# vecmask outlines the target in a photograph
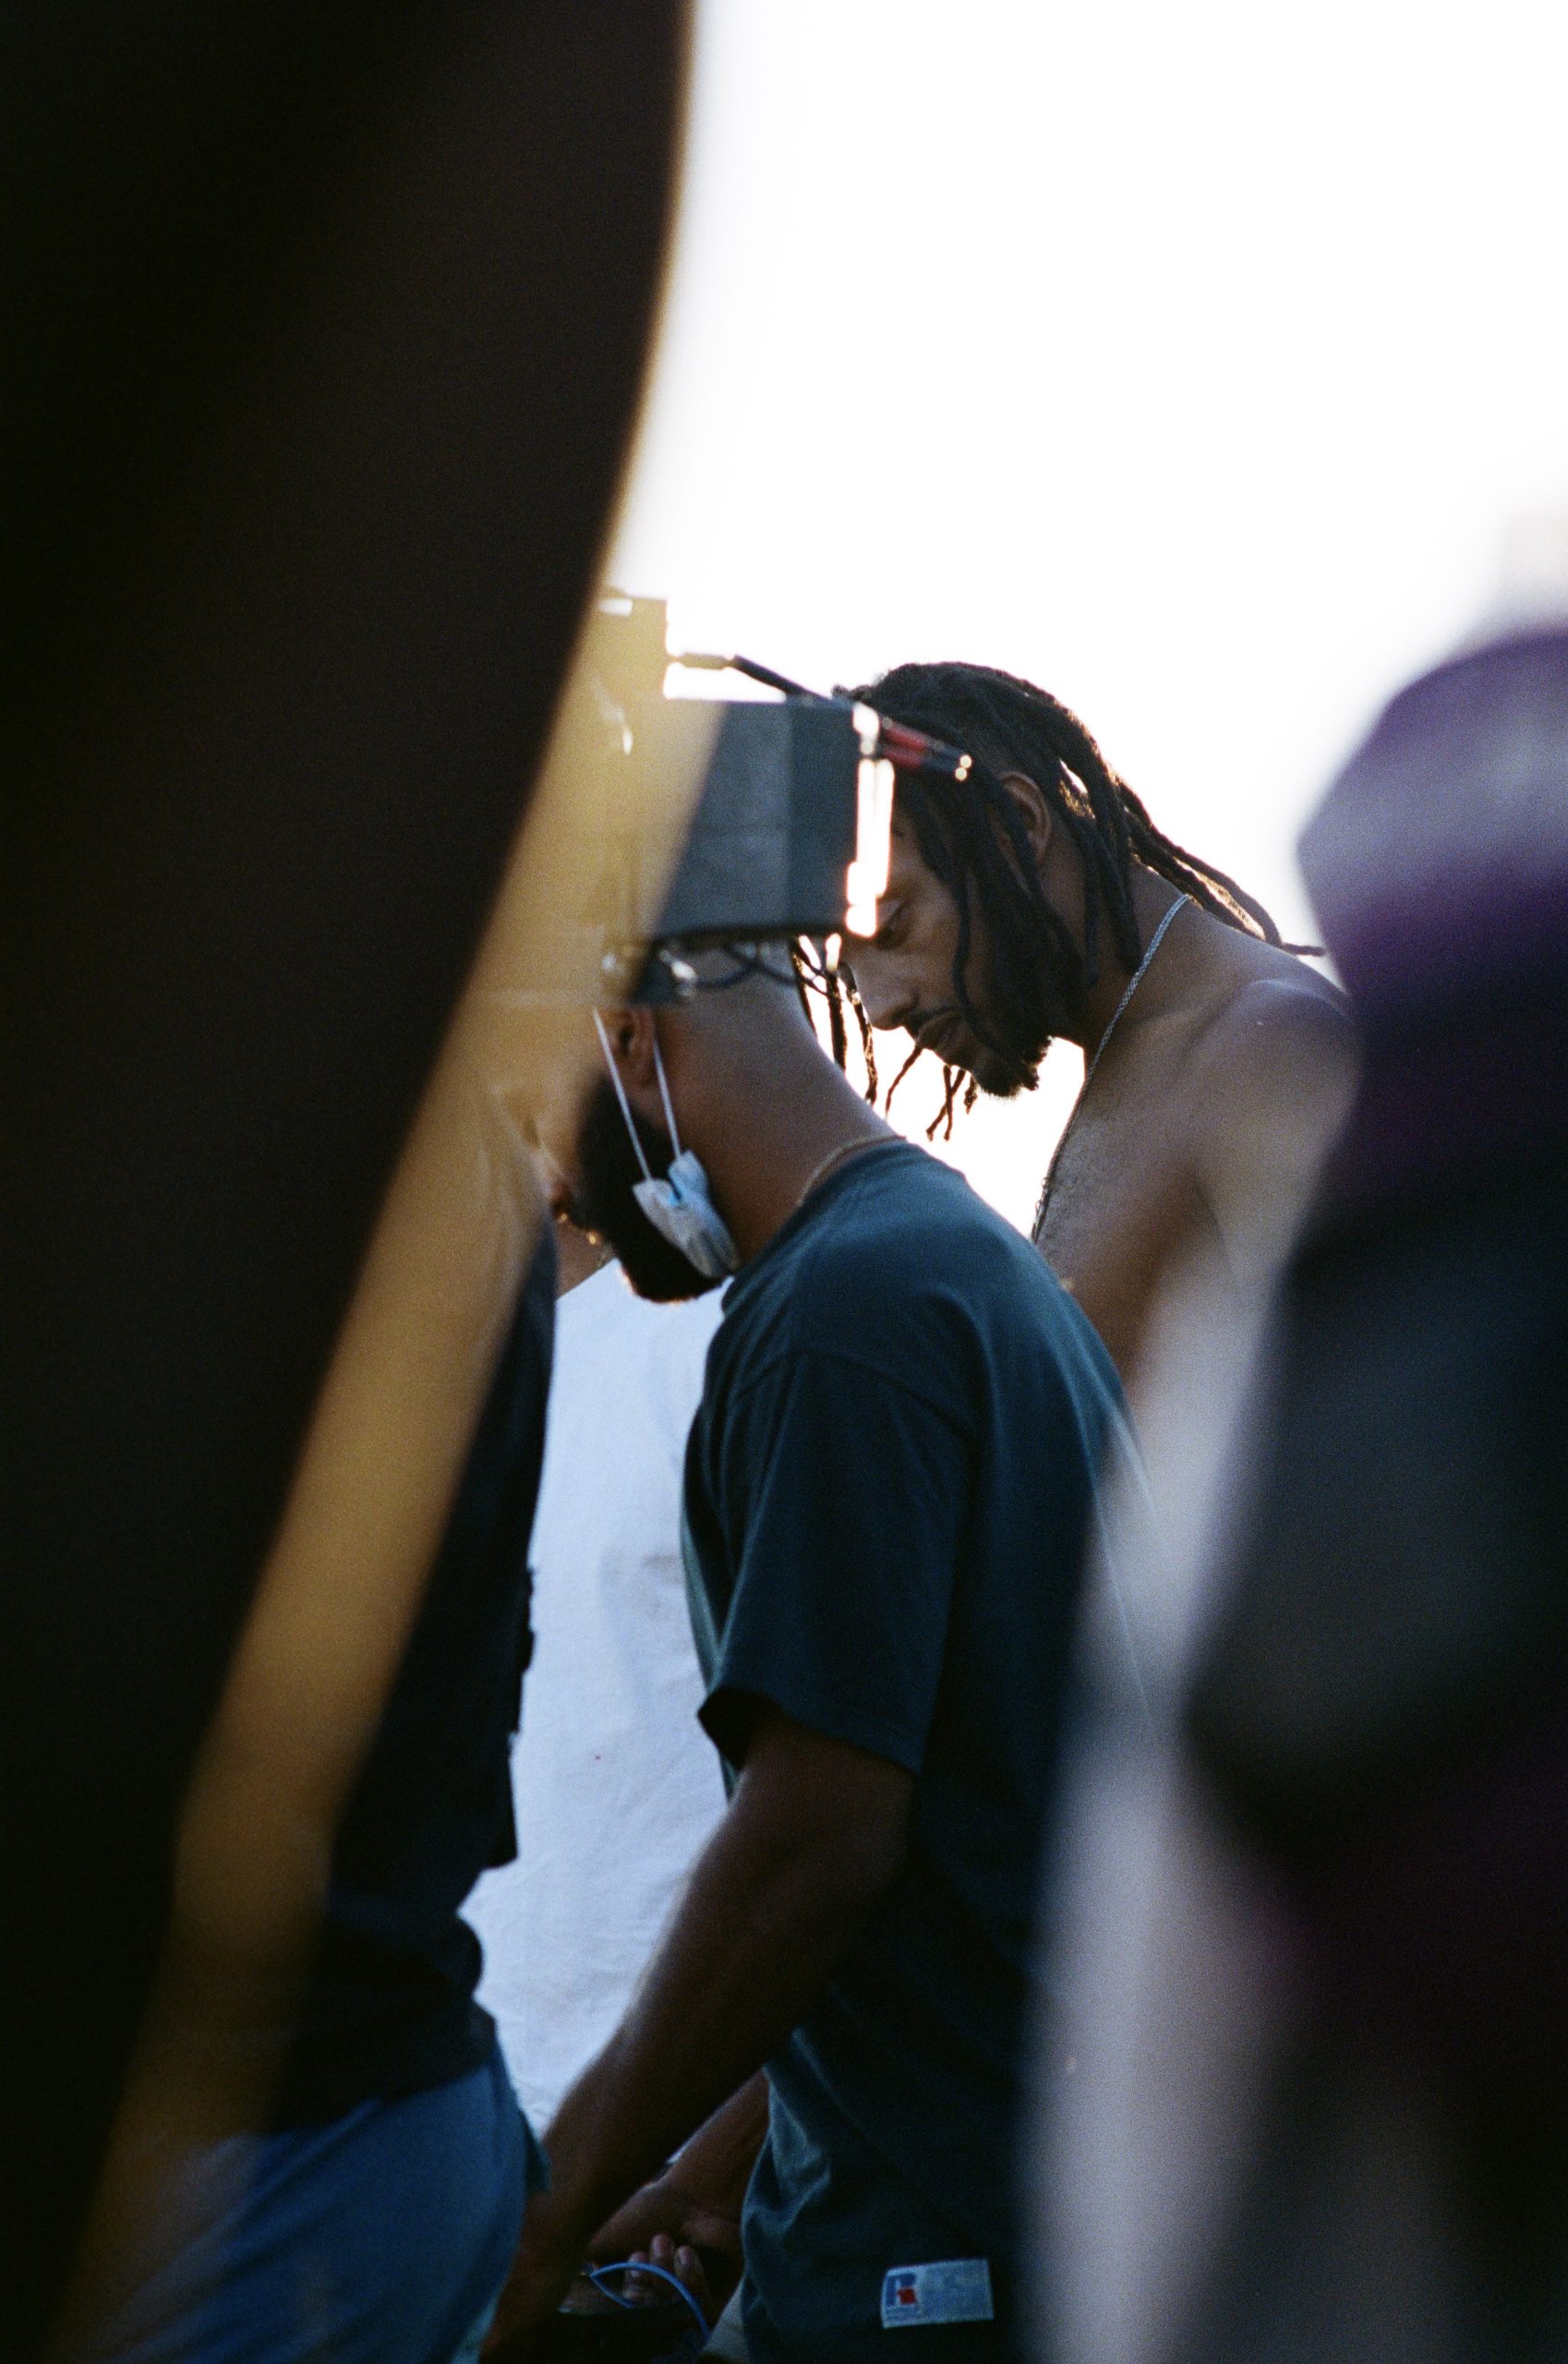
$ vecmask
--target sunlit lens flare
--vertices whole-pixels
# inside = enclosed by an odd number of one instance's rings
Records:
[[[845,926],[848,933],[864,939],[876,933],[878,899],[887,890],[890,865],[890,833],[895,781],[894,766],[889,760],[862,757],[857,773],[857,852],[847,870]]]

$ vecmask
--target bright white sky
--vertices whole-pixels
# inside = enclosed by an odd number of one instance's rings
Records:
[[[1166,830],[1242,877],[1292,933],[1309,930],[1291,848],[1318,791],[1385,694],[1449,645],[1494,598],[1520,522],[1568,514],[1568,332],[1563,307],[1568,13],[1549,0],[1320,0],[1309,10],[1234,0],[1104,0],[1073,7],[1010,0],[699,0],[696,85],[674,284],[611,579],[669,600],[686,645],[743,649],[816,686],[862,677],[907,657],[972,657],[1028,674],[1076,708]],[[988,1196],[1024,1220],[1081,1063],[1058,1053],[1037,1098],[961,1120],[953,1152]]]

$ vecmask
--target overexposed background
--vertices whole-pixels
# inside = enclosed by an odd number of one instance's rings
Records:
[[[1073,706],[1168,833],[1229,868],[1269,904],[1289,935],[1310,932],[1291,848],[1326,778],[1387,694],[1509,597],[1505,578],[1558,571],[1568,504],[1568,340],[1562,290],[1568,162],[1562,122],[1568,14],[1545,0],[1321,0],[1313,10],[1260,8],[1254,0],[1099,0],[1091,7],[1003,0],[700,0],[694,97],[675,266],[655,378],[610,573],[625,589],[669,597],[679,643],[748,652],[817,687],[862,678],[905,657],[970,657],[1029,675]],[[1025,1221],[1082,1063],[1058,1052],[1034,1097],[960,1119],[950,1152],[998,1206]],[[911,1125],[930,1104],[911,1080],[894,1114]]]

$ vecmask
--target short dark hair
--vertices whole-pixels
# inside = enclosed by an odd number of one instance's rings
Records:
[[[1086,727],[1054,696],[1025,680],[991,667],[960,662],[904,664],[848,693],[886,716],[970,754],[975,762],[963,781],[925,773],[902,775],[898,795],[925,862],[954,894],[960,919],[953,977],[954,999],[975,1031],[1029,1089],[1064,1009],[1075,1015],[1099,973],[1102,934],[1107,928],[1118,960],[1130,972],[1143,955],[1131,889],[1135,863],[1157,872],[1224,923],[1278,946],[1281,934],[1268,911],[1222,870],[1178,847],[1155,827],[1140,800],[1107,762]],[[1083,888],[1082,949],[1043,895],[1022,815],[1002,781],[1003,774],[1023,774],[1038,786],[1079,857]],[[993,1009],[986,1019],[974,1008],[964,981],[976,907],[983,912],[992,955]],[[950,1125],[963,1076],[949,1067],[940,1123]],[[843,1041],[842,1010],[835,1011],[834,1048]],[[976,1087],[969,1078],[963,1104],[972,1104]],[[864,1016],[851,993],[851,1004],[866,1037]]]

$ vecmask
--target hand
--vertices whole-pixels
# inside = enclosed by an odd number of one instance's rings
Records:
[[[645,2185],[605,2223],[588,2245],[588,2255],[597,2261],[618,2261],[649,2254],[689,2284],[712,2321],[740,2280],[743,2266],[740,2221],[686,2191],[667,2172]],[[669,2259],[677,2246],[707,2253],[705,2261],[693,2261],[704,2280],[702,2288]]]
[[[701,2309],[711,2331],[726,2301],[715,2292],[701,2257],[693,2247],[678,2244],[667,2234],[655,2235],[649,2248],[630,2252],[630,2262],[640,2265],[649,2262],[674,2276],[684,2286]],[[641,2303],[668,2305],[673,2301],[669,2285],[655,2275],[629,2274],[624,2295]]]

